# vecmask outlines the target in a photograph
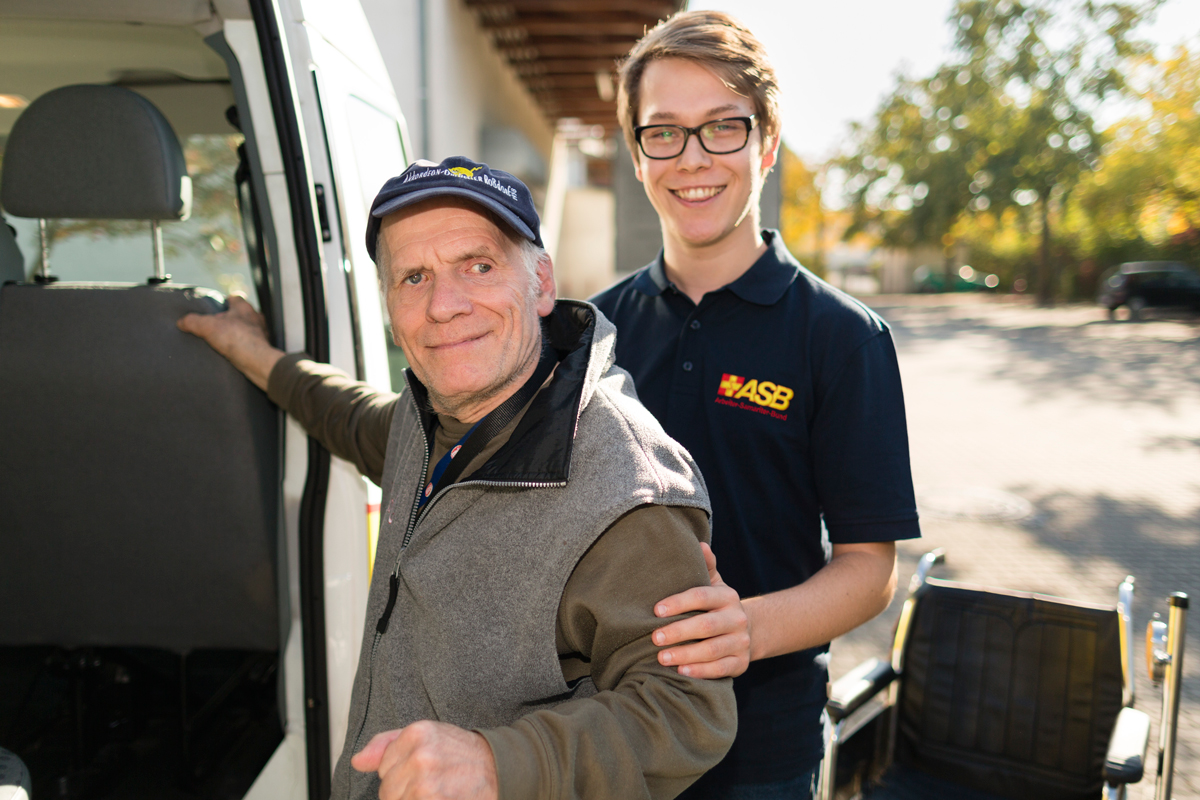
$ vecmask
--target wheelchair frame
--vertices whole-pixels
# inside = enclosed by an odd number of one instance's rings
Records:
[[[898,732],[900,685],[904,672],[904,659],[919,594],[934,566],[945,562],[944,550],[938,549],[923,555],[913,576],[896,627],[889,660],[869,659],[832,684],[825,714],[825,754],[820,770],[814,800],[835,800],[838,796],[837,774],[840,751],[855,735],[877,720],[875,749],[866,766],[854,776],[855,781],[877,779],[893,763]],[[1125,800],[1127,784],[1139,782],[1143,776],[1150,735],[1150,719],[1146,714],[1133,708],[1135,697],[1134,637],[1132,615],[1134,577],[1129,575],[1119,586],[1116,608],[1119,618],[1122,681],[1122,707],[1113,729],[1104,766],[1103,800]],[[1148,670],[1155,685],[1163,684],[1162,715],[1160,721],[1157,761],[1155,800],[1171,800],[1182,679],[1188,596],[1177,591],[1168,597],[1169,615],[1165,623],[1156,618],[1148,625],[1146,640]],[[862,793],[853,786],[842,795],[857,799]]]

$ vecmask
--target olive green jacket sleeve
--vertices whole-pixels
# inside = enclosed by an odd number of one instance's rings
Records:
[[[576,566],[565,588],[558,615],[559,652],[567,682],[590,675],[599,693],[526,715],[511,726],[480,731],[495,754],[501,800],[601,798],[620,800],[675,797],[724,756],[736,734],[736,711],[731,678],[711,681],[687,678],[659,664],[650,632],[668,621],[653,616],[654,603],[672,594],[709,582],[698,542],[709,539],[708,519],[701,510],[646,505],[626,515],[606,531]]]
[[[355,381],[337,368],[310,360],[305,353],[285,355],[273,368],[268,381],[268,397],[290,414],[315,438],[333,454],[353,463],[362,474],[377,484],[381,483],[386,445],[398,394],[382,392],[364,383]]]

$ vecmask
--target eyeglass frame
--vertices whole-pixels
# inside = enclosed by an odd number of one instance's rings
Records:
[[[633,129],[634,137],[643,155],[651,160],[668,160],[679,157],[686,150],[689,138],[695,135],[702,149],[711,155],[727,155],[741,151],[748,145],[750,133],[757,127],[757,114],[752,114],[748,116],[728,117],[709,120],[699,126],[689,127],[667,123],[660,123],[648,125],[638,126]],[[718,152],[711,151],[705,146],[703,138],[699,134],[704,127],[715,123],[727,121],[738,121],[743,122],[747,125],[746,138],[741,146],[733,150]],[[679,152],[670,156],[652,156],[646,153],[642,140],[642,132],[648,129],[666,127],[675,128],[684,132],[685,136]]]

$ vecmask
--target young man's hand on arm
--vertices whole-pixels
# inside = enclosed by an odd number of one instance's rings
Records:
[[[721,581],[712,552],[705,547],[712,586],[693,589],[667,598],[656,605],[655,612],[659,617],[695,612],[704,612],[656,630],[653,641],[664,646],[697,639],[691,643],[660,651],[659,663],[677,665],[682,673],[705,678],[741,675],[752,661],[818,646],[844,634],[880,614],[891,601],[896,585],[896,550],[893,541],[855,544],[834,544],[831,561],[806,582],[778,592],[740,600],[736,592]]]
[[[697,678],[736,677],[745,672],[751,659],[751,624],[737,592],[725,584],[717,570],[716,558],[708,544],[701,543],[711,584],[706,587],[697,587],[664,599],[655,605],[654,614],[662,618],[697,612],[705,612],[669,624],[656,630],[652,637],[655,644],[667,648],[659,652],[658,662],[667,666],[676,666],[681,674]]]

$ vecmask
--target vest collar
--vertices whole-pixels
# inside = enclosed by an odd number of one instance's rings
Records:
[[[479,469],[463,481],[517,485],[565,484],[569,477],[571,452],[579,415],[590,400],[600,379],[611,366],[615,355],[616,329],[591,303],[561,299],[542,323],[543,338],[556,355],[558,363],[550,383],[536,394],[509,440]],[[429,409],[427,390],[409,369],[405,369],[405,376],[418,417],[427,437],[431,436],[436,417]]]

